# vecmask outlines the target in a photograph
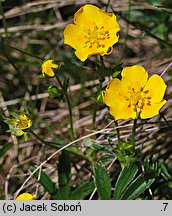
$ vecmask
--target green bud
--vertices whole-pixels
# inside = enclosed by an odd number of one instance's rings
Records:
[[[101,90],[97,98],[97,102],[100,104],[104,104],[104,98],[105,90]]]
[[[47,90],[47,91],[49,94],[51,98],[53,98],[59,96],[59,92],[57,88],[54,86],[50,85]]]
[[[116,71],[112,74],[112,78],[114,78],[118,77],[118,75],[122,72],[120,71]]]

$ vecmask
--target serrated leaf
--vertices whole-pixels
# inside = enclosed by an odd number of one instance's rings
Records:
[[[149,188],[149,186],[153,183],[155,179],[148,179],[146,180],[144,176],[141,173],[129,186],[124,193],[121,199],[126,200],[132,200],[136,198],[148,188]]]
[[[40,179],[39,181],[40,183],[44,188],[52,197],[53,199],[57,199],[58,197],[58,192],[56,186],[52,181],[48,175],[43,171],[41,171]],[[34,173],[34,175],[38,180],[39,173],[39,169],[38,171]],[[32,167],[30,168],[31,172],[32,172],[36,169]]]
[[[99,163],[100,164],[95,165],[93,170],[94,174],[95,184],[97,188],[97,190],[101,199],[104,200],[109,200],[111,197],[111,186],[109,174],[103,165]]]
[[[72,200],[80,200],[84,198],[90,194],[92,193],[95,188],[95,185],[93,181],[91,182],[87,182],[83,184],[77,188],[73,191],[71,192],[70,197],[69,199]]]
[[[116,200],[121,199],[119,198],[123,195],[122,194],[131,181],[133,180],[138,171],[138,167],[134,164],[130,164],[130,165],[124,168],[121,172],[118,178],[115,186],[115,190],[114,197]]]

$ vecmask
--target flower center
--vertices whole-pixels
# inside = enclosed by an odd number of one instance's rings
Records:
[[[125,98],[128,104],[128,107],[134,106],[134,110],[136,109],[136,105],[137,106],[141,96],[140,93],[142,92],[140,90],[138,91],[135,90],[135,88],[128,86],[128,96]]]
[[[21,118],[18,119],[16,123],[17,128],[22,129],[20,130],[25,129],[30,127],[30,118],[29,120],[26,116],[25,119]]]
[[[142,111],[145,105],[150,106],[151,106],[151,97],[148,95],[149,91],[150,90],[143,90],[143,88],[141,88],[138,90],[135,89],[135,88],[128,86],[128,95],[125,99],[128,105],[128,107],[129,109],[132,105],[135,112],[139,107],[139,111]]]
[[[89,28],[86,32],[85,36],[84,36],[86,39],[85,44],[85,48],[87,47],[91,49],[94,46],[96,46],[96,48],[103,48],[105,47],[104,42],[104,40],[109,39],[110,39],[110,36],[109,31],[104,29],[104,26],[100,27],[100,28],[97,26],[96,25],[92,31]]]
[[[142,91],[141,101],[140,99],[139,103],[139,107],[142,111],[145,105],[150,106],[151,106],[151,99],[152,99],[149,95],[149,90],[146,90]]]

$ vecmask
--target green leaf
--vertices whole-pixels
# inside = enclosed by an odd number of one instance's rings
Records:
[[[16,123],[16,119],[11,119],[7,118],[9,119],[4,120],[5,123],[9,125],[13,125],[13,127]]]
[[[98,193],[102,200],[109,200],[111,197],[111,186],[109,174],[103,165],[99,163],[100,164],[95,165],[93,170],[94,174],[95,182],[97,189]]]
[[[87,161],[90,162],[90,159],[85,155],[84,154],[79,148],[75,147],[69,147],[64,150],[78,156]]]
[[[103,146],[97,145],[98,144],[93,144],[92,147],[97,150],[97,151],[102,152],[106,154],[111,155],[115,157],[116,156],[114,152],[108,149]]]
[[[47,93],[49,93],[51,99],[52,98],[59,96],[60,93],[59,92],[56,86],[54,86],[50,85],[47,90]]]
[[[135,176],[138,171],[138,167],[134,164],[130,164],[130,165],[124,168],[121,172],[117,180],[115,187],[115,191],[114,198],[117,200],[119,200],[122,195],[122,194],[131,181],[133,180]]]
[[[15,112],[11,111],[10,114],[11,115],[16,119],[20,118],[19,117],[19,114]]]
[[[62,153],[59,158],[58,171],[58,178],[59,186],[58,195],[58,199],[63,200],[67,200],[69,198],[70,188],[70,183],[71,167],[71,163],[69,154],[65,151],[62,151]]]
[[[102,156],[98,161],[102,163],[109,162],[110,161],[114,161],[115,158],[111,156]]]
[[[163,163],[162,161],[160,165],[161,165],[161,175],[167,180],[172,180],[172,177],[169,173],[166,167]]]
[[[53,199],[57,199],[58,197],[56,185],[55,185],[47,174],[43,171],[41,171],[41,176],[39,173],[39,169],[38,171],[34,173],[34,175],[38,180],[38,176],[40,175],[40,179],[39,181],[46,191],[51,195]],[[36,169],[33,167],[30,168],[31,172],[32,172]]]
[[[132,200],[136,198],[148,188],[149,188],[149,186],[153,183],[155,179],[154,178],[152,179],[148,179],[146,180],[144,176],[141,173],[129,186],[124,193],[121,199],[126,200]]]
[[[95,188],[95,185],[93,181],[91,182],[87,182],[83,184],[77,188],[73,191],[71,192],[70,197],[69,199],[72,200],[80,200],[87,196],[91,193],[92,193]]]
[[[4,145],[3,146],[0,150],[0,157],[1,157],[14,145],[11,143],[7,143]]]

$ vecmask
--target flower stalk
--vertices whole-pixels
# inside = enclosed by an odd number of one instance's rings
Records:
[[[60,86],[63,91],[64,95],[65,96],[68,107],[69,112],[69,116],[70,130],[70,134],[73,141],[75,138],[74,130],[73,125],[73,118],[71,105],[67,90],[68,89],[65,89],[61,81],[58,76],[55,76],[57,81],[58,82]]]
[[[43,144],[47,145],[47,142],[45,141],[39,136],[30,128],[30,132],[34,137],[35,135],[36,140],[37,139]]]
[[[103,56],[99,55],[100,57],[100,61],[101,69],[102,70],[98,71],[99,81],[98,92],[101,92],[102,88],[103,81],[104,77],[104,72],[106,68],[104,62]],[[92,129],[95,129],[96,123],[96,116],[98,107],[98,103],[97,102],[94,104],[93,113],[93,118],[92,125]]]
[[[121,141],[120,137],[120,133],[118,125],[118,123],[115,119],[114,123],[115,122],[116,129],[118,141],[118,143],[119,145]]]
[[[133,124],[132,132],[131,139],[131,143],[133,146],[134,148],[135,144],[135,140],[136,130],[137,123],[137,119],[134,119]]]

